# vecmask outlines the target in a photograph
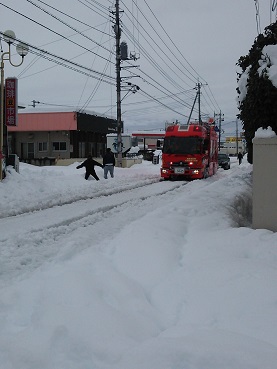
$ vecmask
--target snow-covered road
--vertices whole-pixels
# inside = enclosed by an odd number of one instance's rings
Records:
[[[0,226],[0,240],[1,274],[7,278],[12,279],[12,274],[19,275],[24,269],[29,271],[50,260],[62,251],[63,247],[68,248],[71,239],[79,238],[85,232],[89,241],[82,243],[82,248],[91,247],[112,238],[126,223],[131,222],[147,214],[150,208],[155,209],[162,205],[169,204],[174,196],[183,191],[186,182],[162,182],[156,177],[150,180],[146,176],[144,180],[140,179],[131,183],[126,178],[126,184],[122,179],[119,183],[114,180],[112,189],[110,187],[111,183],[104,182],[103,184],[90,182],[99,188],[93,194],[89,193],[85,195],[66,200],[60,204],[47,208],[39,209],[37,203],[30,203],[30,208],[38,208],[32,211],[25,209],[24,213],[14,216],[8,216],[1,219]],[[9,270],[12,260],[13,270]],[[105,184],[109,184],[108,188],[103,188]],[[18,208],[18,212],[23,211]]]
[[[114,179],[103,180],[103,170],[97,168],[100,181],[84,180],[84,173],[76,170],[76,163],[68,167],[33,167],[22,163],[20,174],[11,171],[0,187],[0,369],[223,369],[275,369],[277,360],[276,282],[277,274],[277,235],[267,230],[252,230],[251,225],[251,166],[244,161],[240,167],[233,157],[230,170],[220,169],[214,177],[196,181],[160,181],[159,166],[147,161],[128,169],[116,168]]]

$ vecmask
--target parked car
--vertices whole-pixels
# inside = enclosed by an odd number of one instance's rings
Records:
[[[230,158],[228,154],[224,153],[219,153],[218,156],[218,165],[224,169],[225,170],[231,169],[230,168]]]
[[[154,152],[155,150],[148,149],[144,152],[143,153],[143,159],[146,160],[151,161],[153,160]]]

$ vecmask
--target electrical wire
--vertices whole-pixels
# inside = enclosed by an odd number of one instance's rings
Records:
[[[161,48],[149,33],[150,32],[147,32],[145,28],[140,24],[140,27],[150,39],[154,44],[167,59],[169,59],[172,65],[171,64],[171,69],[173,64],[176,68],[181,74],[186,76],[191,82],[196,83],[197,79],[190,73],[189,72],[190,76],[189,76],[183,72],[185,71],[179,67],[172,58],[170,60],[168,55],[162,48]],[[155,52],[161,61],[162,59],[165,64],[165,61],[163,57],[159,55],[159,54],[155,49]],[[129,29],[123,28],[127,33],[129,33],[128,30]],[[142,37],[147,41],[146,37],[141,34]],[[166,44],[166,50],[169,50],[169,48]],[[148,22],[151,27],[153,28],[151,24]],[[157,33],[156,29],[155,31],[154,29],[155,33]],[[142,50],[143,50],[142,46],[141,49]],[[186,84],[188,83],[186,82],[185,82]],[[180,75],[179,78],[180,80]]]
[[[105,19],[107,18],[107,14],[101,9],[98,8],[96,12],[96,8],[88,5],[83,2],[84,1],[78,0],[77,1],[83,5],[97,14],[105,18]],[[86,1],[87,3],[91,3],[87,0],[83,0]],[[108,10],[108,8],[105,9]],[[103,8],[105,8],[104,6]]]
[[[141,10],[140,11],[140,12],[144,17],[150,25],[155,32],[163,42],[167,48],[168,51],[169,49],[169,47],[168,46],[157,32],[149,22],[147,18],[146,18]],[[213,106],[216,105],[217,105],[218,108],[218,105],[214,97],[209,87],[209,90],[212,97],[210,97],[208,92],[207,92],[209,100],[210,100]],[[155,17],[159,24],[170,40],[172,44],[176,47],[176,46],[170,37],[164,29],[160,23],[157,19],[157,18],[151,10],[148,5],[147,5],[150,10]],[[194,69],[188,62],[185,57],[184,59],[195,72],[199,77],[199,75]],[[174,59],[178,60],[179,62],[181,61],[177,59],[179,58],[172,52]],[[176,88],[178,84],[175,82],[171,80],[172,86],[173,84]],[[165,76],[168,74],[163,71],[162,74],[162,75],[165,79]],[[179,49],[177,47],[178,54],[179,56],[179,54],[183,56]],[[184,73],[183,70],[178,67],[179,72]],[[154,39],[146,32],[152,41]],[[146,53],[145,52],[142,47],[142,54]],[[181,63],[182,67],[186,68],[187,71],[188,69]],[[180,81],[180,75],[179,73],[178,78]],[[168,54],[166,54],[165,55],[168,59]],[[172,62],[172,57],[170,60],[171,64]],[[160,65],[158,68],[161,71]],[[154,41],[155,44],[157,45],[158,44]],[[188,77],[186,73],[185,75],[187,77]],[[201,76],[202,80],[204,79]],[[140,27],[144,29],[142,26]],[[193,76],[191,73],[189,74]],[[144,71],[139,70],[142,72]],[[213,102],[212,100],[213,98]]]
[[[102,82],[107,83],[111,85],[115,85],[115,78],[105,74],[108,65],[112,66],[110,49],[102,48],[110,53],[109,58],[104,58],[98,54],[92,52],[96,56],[106,60],[106,65],[104,66],[103,73],[88,68],[76,63],[71,63],[71,60],[65,59],[31,46],[33,54],[65,67],[86,75],[93,78],[97,79],[97,84],[83,106],[83,108],[87,107]],[[164,56],[169,57],[167,55],[148,32],[144,29],[138,20],[138,15],[136,25],[135,24],[133,10],[131,14],[133,25],[133,34],[123,27],[128,37],[134,42],[134,48],[139,47],[150,63],[167,81],[171,85],[180,90],[180,93],[185,93],[185,91],[180,83],[189,84],[184,80],[174,70],[173,73],[177,77],[177,82],[167,71],[158,64],[155,60],[141,45],[139,41],[135,37],[134,33],[135,27],[138,33],[138,38],[141,33],[141,29],[145,34],[144,39],[149,38],[156,46]],[[162,84],[158,82],[151,76],[140,68],[137,68],[144,77],[142,80],[163,94],[162,98],[156,98],[142,89],[139,91],[142,95],[144,94],[162,107],[169,109],[180,115],[188,117],[160,101],[161,99],[170,98],[175,104],[177,103],[183,107],[191,108],[192,102],[185,102],[175,93],[165,88]],[[181,61],[180,58],[175,58],[175,53],[171,53],[181,66],[180,68],[176,63],[172,63],[176,69],[190,81],[195,83],[196,77]],[[94,0],[89,1],[85,0],[86,4],[82,1],[76,0],[93,11],[96,10],[88,6],[93,4],[97,9],[96,13],[100,12],[102,17],[108,18],[106,13],[109,9],[98,2]],[[31,4],[42,10],[55,19],[95,43],[101,48],[103,44],[99,44],[54,15],[47,11],[30,0],[26,0]],[[145,0],[143,0],[173,45],[177,50],[179,55],[181,55],[192,70],[200,77],[199,75],[183,56],[148,5]],[[54,33],[71,42],[69,39],[32,19],[1,3],[0,4],[7,8]],[[136,6],[137,14],[139,13],[144,17],[155,33],[167,48],[169,50],[168,46],[151,24],[139,8],[137,2],[133,0],[132,5]],[[37,1],[66,16],[77,21],[77,19],[47,4],[44,1],[38,0]],[[77,43],[72,42],[86,50],[85,52],[91,52],[91,49],[84,47]],[[169,71],[171,65],[165,63]],[[160,57],[163,63],[165,58]],[[185,69],[188,73],[184,73]],[[215,102],[214,96],[211,94]],[[213,101],[209,98],[211,103]]]
[[[145,50],[145,55],[147,55],[147,56],[149,60],[157,70],[160,71],[161,74],[170,84],[176,88],[177,87],[179,87],[180,91],[183,91],[183,89],[176,81],[171,78],[165,70],[161,69],[161,67],[156,63],[154,59],[153,60]],[[137,69],[145,76],[151,80],[154,84],[152,84],[153,87],[156,82],[160,87],[162,87],[164,90],[164,86],[163,86],[159,83],[157,83],[150,75],[146,73],[140,68]],[[170,67],[168,64],[168,68],[170,69]],[[173,94],[171,91],[170,94]],[[142,48],[141,46],[142,50],[144,50],[143,48]],[[127,32],[128,34],[128,29]],[[180,75],[179,78],[180,80]],[[146,81],[145,78],[144,80]]]
[[[36,62],[40,60],[41,59],[37,56],[34,60],[30,61],[26,66],[20,73],[17,77],[19,78],[23,76]],[[40,48],[46,46],[47,46],[60,41],[64,39],[63,38],[59,38],[59,39],[40,45]],[[84,52],[73,57],[68,60],[73,60],[87,53],[87,51],[84,51]],[[52,66],[48,68],[46,68],[34,74],[38,74],[43,72],[46,70],[51,69],[56,67],[57,66]],[[67,37],[71,37],[76,35],[76,33],[72,34]],[[23,78],[26,78],[32,76],[33,74],[27,76]],[[89,30],[87,29],[82,32]]]
[[[146,58],[155,69],[160,72],[161,76],[164,78],[174,86],[179,88],[181,90],[184,88],[177,82],[170,77],[167,71],[160,66],[156,61],[157,57],[164,62],[168,69],[166,70],[171,70],[178,78],[182,82],[187,85],[188,83],[181,78],[172,68],[172,65],[168,64],[163,57],[159,55],[159,54],[156,50],[155,54],[156,52],[155,58],[150,56],[150,55],[142,45],[140,45],[140,50],[141,54],[145,56]],[[130,33],[129,30],[124,28],[125,32],[129,37]],[[167,56],[165,52],[163,50],[162,53],[166,56]],[[146,37],[145,40],[147,41]],[[181,69],[180,72],[182,72]]]
[[[177,46],[176,45],[165,29],[149,6],[146,2],[146,0],[144,0],[145,3],[152,14],[162,29],[165,33],[168,38],[172,44],[177,50],[178,51],[178,55],[181,55],[185,61],[190,67],[197,75],[199,78],[205,82],[205,85],[209,85],[208,84],[199,74],[192,66],[184,56]],[[184,64],[180,62],[177,56],[173,53],[174,56],[181,64],[185,69]],[[217,107],[218,105],[212,93],[211,93],[215,103],[216,103]],[[167,44],[164,45],[168,47]],[[164,39],[161,40],[164,42]],[[211,91],[209,87],[210,93]],[[209,99],[211,100],[210,97]],[[186,69],[187,71],[187,68]]]
[[[84,49],[93,54],[97,55],[98,57],[107,61],[107,60],[109,60],[104,57],[95,53],[89,49],[71,40],[59,33],[44,25],[25,15],[19,12],[0,2],[0,4],[13,12],[21,16],[42,27],[55,34],[80,47]]]
[[[85,110],[91,101],[92,99],[95,95],[102,81],[102,78],[100,78],[97,82],[97,83],[93,90],[80,110],[81,111]],[[102,74],[104,77],[104,74],[107,70],[109,65],[108,61],[104,67]]]
[[[204,80],[196,71],[183,55],[182,53],[176,45],[165,29],[156,16],[150,7],[147,3],[146,0],[143,0],[149,10],[154,17],[157,22],[164,32],[170,41],[176,49],[177,50],[179,55],[181,55],[186,62],[189,66],[194,72],[197,76],[197,78],[199,78],[202,80]],[[187,70],[191,76],[195,79],[196,79],[194,75],[179,61],[178,55],[174,54],[173,54],[176,59],[178,60],[185,70]],[[164,44],[167,46],[164,41],[156,31],[155,31],[156,33]],[[144,15],[145,19],[147,18]],[[152,29],[154,30],[153,26]]]
[[[143,95],[148,97],[152,99],[158,103],[159,104],[176,113],[181,116],[188,118],[188,116],[171,108],[171,107],[163,103],[159,100],[155,98],[149,94],[145,91],[144,92],[141,88],[140,91]]]
[[[33,45],[32,45],[25,42],[23,43],[29,47],[29,52],[35,55],[37,55],[48,60],[57,64],[73,70],[80,73],[87,75],[93,78],[98,79],[105,77],[105,82],[110,84],[114,84],[115,78],[105,74],[99,72],[84,66],[62,57],[41,49]],[[24,42],[17,38],[13,39],[17,42]],[[5,33],[1,32],[0,33],[0,34],[3,38],[4,34]]]
[[[87,23],[81,21],[81,20],[74,17],[52,6],[48,4],[41,0],[36,0],[43,4],[56,11],[75,21],[79,22],[79,23],[89,27],[89,29],[92,29],[96,31],[109,36],[109,34],[102,31],[97,28],[87,24]]]
[[[36,4],[31,0],[25,0],[42,11],[66,26],[71,29],[75,31],[77,33],[81,35],[94,43],[98,46],[104,49],[109,52],[111,51],[109,50],[99,43],[86,35],[82,32],[71,26],[70,25],[54,15],[45,9]],[[97,54],[95,54],[99,56],[101,55]],[[67,15],[64,13],[63,13],[63,14]],[[69,39],[67,38],[66,38],[67,40]],[[39,1],[41,0],[37,0]]]
[[[106,65],[102,74],[102,79],[104,75],[103,73],[106,72],[108,66],[108,62],[109,64],[111,60],[111,53],[110,49],[105,48],[102,44],[93,40],[89,37],[86,36],[86,35],[79,31],[75,28],[64,22],[64,21],[52,14],[50,12],[34,3],[32,0],[25,0],[35,6],[50,16],[57,20],[71,29],[72,29],[83,36],[87,38],[91,41],[95,43],[97,46],[109,51],[110,55],[110,57],[106,64]],[[101,83],[101,78],[97,81],[97,85],[96,85],[88,98],[81,109],[86,109],[84,108],[88,105],[95,94]],[[88,80],[88,77],[80,97],[79,102],[82,97],[86,85]],[[38,0],[39,1],[44,4],[46,3],[44,1]],[[52,7],[50,8],[60,11],[55,8]],[[63,12],[61,13],[67,16],[69,16]]]

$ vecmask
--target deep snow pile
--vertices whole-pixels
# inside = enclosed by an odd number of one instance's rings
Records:
[[[75,166],[39,168],[23,165],[20,175],[12,171],[0,186],[1,202],[1,269],[6,271],[0,275],[0,369],[231,369],[275,369],[277,360],[277,293],[276,289],[277,269],[277,234],[267,230],[254,230],[250,228],[251,208],[251,166],[244,162],[240,167],[233,158],[230,171],[219,170],[214,177],[185,184],[178,182],[159,182],[159,166],[144,162],[127,170],[116,168],[114,180],[84,181],[83,174],[75,170]],[[23,249],[26,254],[25,270],[17,274],[12,272],[16,266],[13,256],[7,257],[16,240],[18,250]],[[8,226],[13,221],[4,219],[5,214],[21,214],[25,209],[32,212],[11,218],[18,227],[14,232]],[[58,213],[60,218],[59,235],[51,239],[48,232],[56,232],[52,223]],[[90,213],[83,217],[79,216],[86,206],[96,208],[93,220]],[[43,254],[43,262],[37,267],[33,257],[34,252]],[[45,218],[45,227],[41,221],[41,214],[51,214],[52,219]],[[82,200],[75,206],[74,214],[69,210],[75,200]],[[78,219],[78,227],[72,227],[73,215]],[[138,187],[145,184],[143,195],[138,195]],[[47,250],[56,250],[55,256],[47,257]],[[120,198],[117,205],[107,206]],[[32,243],[37,236],[35,249]]]

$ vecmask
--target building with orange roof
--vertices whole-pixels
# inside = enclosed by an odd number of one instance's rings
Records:
[[[80,158],[86,157],[90,154],[95,157],[100,157],[105,150],[106,146],[106,134],[117,132],[117,123],[115,119],[102,116],[95,113],[72,111],[41,111],[26,109],[26,111],[21,110],[18,114],[18,125],[7,127],[7,133],[6,142],[8,154],[15,154],[19,157],[21,161],[37,164],[41,163],[43,158],[59,159]]]

